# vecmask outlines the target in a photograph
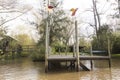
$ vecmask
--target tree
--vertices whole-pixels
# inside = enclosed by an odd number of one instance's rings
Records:
[[[117,11],[114,15],[115,18],[120,18],[120,0],[115,0],[114,3],[111,3],[118,6],[114,8],[116,9],[114,10],[118,10]]]
[[[16,40],[18,40],[18,42],[22,45],[31,45],[35,44],[33,39],[32,39],[26,34],[17,34],[19,35],[15,35]]]
[[[101,27],[97,32],[99,35],[99,43],[97,42],[97,38],[95,37],[93,37],[93,39],[92,43],[93,49],[104,50],[108,50],[108,38],[110,41],[110,47],[112,50],[113,40],[114,39],[113,36],[112,31],[109,27],[109,26],[105,24],[106,25],[102,25]],[[98,47],[98,45],[99,45],[99,46]]]
[[[115,35],[116,40],[115,38],[112,48],[112,53],[116,54],[114,53],[120,53],[120,35],[117,36]]]
[[[28,12],[30,9],[31,11],[31,7],[29,7],[25,5],[20,5],[24,7],[20,7],[19,4],[18,0],[0,0],[0,30],[5,31],[7,32],[5,28],[7,27],[3,24],[7,24],[6,23],[16,19],[17,18]],[[13,16],[10,16],[11,15]]]
[[[107,2],[107,0],[106,1],[104,1],[105,2],[104,5],[103,4],[101,5],[102,0],[101,2],[99,0],[91,0],[92,1],[92,9],[90,9],[86,11],[91,11],[93,15],[92,16],[93,16],[93,20],[95,21],[93,23],[88,23],[93,28],[95,32],[95,36],[93,35],[95,40],[96,39],[96,44],[98,44],[98,45],[96,45],[96,47],[100,47],[100,43],[101,41],[100,41],[101,39],[100,38],[101,38],[101,33],[99,33],[102,27],[103,28],[104,25],[103,25],[103,23],[102,23],[102,17],[104,15],[106,16],[108,15],[108,13],[106,13],[109,9],[105,9],[106,8],[106,4],[111,2]],[[101,8],[101,6],[103,7]],[[110,25],[109,27],[111,27]],[[102,5],[103,5],[103,6]],[[99,7],[100,6],[100,7]],[[107,7],[108,7],[108,6]]]
[[[7,29],[6,31],[6,27],[0,27],[0,39],[1,39],[5,36]]]
[[[49,36],[50,41],[50,45],[51,45],[55,42],[57,41],[61,41],[61,43],[68,42],[68,40],[66,40],[70,38],[69,33],[71,33],[71,31],[67,29],[71,29],[68,27],[71,27],[72,23],[73,23],[70,18],[66,15],[65,11],[61,8],[60,4],[54,8],[52,13],[48,14],[50,15],[48,16],[42,20],[40,26],[38,28],[39,31],[41,36],[41,39],[45,39],[45,25],[46,27],[45,21],[47,20],[49,22],[49,26],[50,30],[49,29],[50,36],[49,34],[50,38]],[[67,37],[68,35],[69,37],[68,38]]]
[[[98,39],[98,35],[97,31],[101,24],[100,23],[100,19],[97,9],[96,0],[92,0],[93,4],[93,9],[94,21],[96,34],[97,39]],[[99,27],[98,25],[99,23]]]

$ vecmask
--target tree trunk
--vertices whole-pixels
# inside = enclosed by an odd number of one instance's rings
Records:
[[[96,19],[97,17],[98,24],[99,30],[101,26],[100,16],[97,9],[96,2],[93,0],[95,13],[96,13]]]
[[[97,40],[98,48],[100,46],[99,41],[100,38],[98,30],[100,30],[101,26],[101,22],[100,15],[99,15],[96,3],[96,0],[92,0],[93,6],[93,11],[94,17],[95,27]]]
[[[97,25],[98,25],[97,21],[96,12],[96,4],[94,0],[92,0],[93,6],[93,11],[94,19],[95,29],[97,41],[98,44],[99,40],[98,29]]]
[[[95,4],[94,0],[92,0],[93,4],[93,9],[94,21],[96,34],[97,38],[98,38],[97,29],[98,31],[97,26],[97,22],[95,9]]]
[[[118,5],[119,15],[119,19],[120,17],[120,0],[118,0]]]

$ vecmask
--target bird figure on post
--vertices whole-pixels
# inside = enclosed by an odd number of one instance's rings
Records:
[[[56,4],[52,3],[52,5],[48,5],[48,9],[52,9],[57,7],[59,3],[59,2]]]
[[[72,16],[74,16],[75,15],[77,10],[79,9],[77,8],[71,8],[70,10],[72,13],[71,17]]]

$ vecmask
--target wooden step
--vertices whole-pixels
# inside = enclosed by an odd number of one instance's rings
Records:
[[[86,67],[83,63],[80,62],[80,67],[81,65],[82,69],[86,71],[90,71],[90,69]]]

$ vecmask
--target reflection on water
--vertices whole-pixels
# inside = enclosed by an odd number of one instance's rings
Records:
[[[45,73],[44,70],[44,63],[42,62],[32,62],[31,60],[27,59],[18,59],[20,60],[8,61],[1,61],[0,64],[0,80],[119,80],[120,78],[120,64],[118,59],[116,59],[112,60],[112,68],[110,69],[109,70],[107,61],[94,61],[95,66],[93,71],[82,71],[78,72],[72,71],[68,70],[70,71],[63,70],[65,71],[57,70],[59,71],[50,71],[49,73]],[[89,66],[88,60],[86,63],[87,66]]]

